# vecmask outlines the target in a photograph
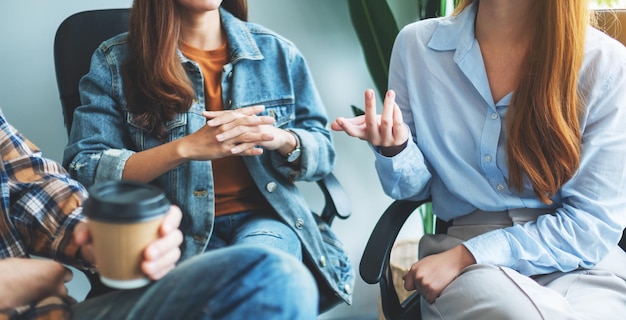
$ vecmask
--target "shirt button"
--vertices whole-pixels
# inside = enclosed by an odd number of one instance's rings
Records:
[[[327,264],[325,256],[320,256],[319,260],[319,264],[321,267],[325,267]]]
[[[486,160],[484,161],[491,162],[492,160],[492,156],[490,154],[486,154],[488,155],[485,155],[484,159]]]
[[[296,228],[301,230],[304,225],[304,221],[301,219],[297,219],[295,225]]]
[[[232,71],[231,73],[230,71],[227,76],[227,79],[230,80],[232,79],[233,75]]]
[[[271,193],[272,192],[274,192],[276,190],[277,186],[275,182],[268,182],[266,186],[266,190]]]
[[[193,239],[196,241],[204,241],[205,239],[205,238],[199,235],[193,235]]]
[[[502,184],[498,184],[496,187],[497,190],[500,191],[504,190],[504,186]]]
[[[343,288],[345,293],[350,294],[351,292],[351,286],[348,284],[344,284],[344,288]]]
[[[227,103],[230,108],[232,105],[232,100],[229,99]]]
[[[494,120],[498,118],[499,116],[498,114],[494,112],[494,113],[491,114],[491,119],[495,119]]]

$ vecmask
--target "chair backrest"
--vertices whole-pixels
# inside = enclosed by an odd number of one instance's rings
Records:
[[[54,56],[56,77],[64,116],[64,121],[68,135],[71,128],[74,109],[80,105],[80,100],[78,84],[82,76],[89,71],[91,56],[101,42],[118,34],[128,31],[130,9],[105,9],[80,12],[65,19],[57,30],[54,43]]]

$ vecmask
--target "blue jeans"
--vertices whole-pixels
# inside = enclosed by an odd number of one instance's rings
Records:
[[[302,245],[296,233],[280,219],[276,213],[260,211],[247,211],[234,214],[220,216],[215,219],[213,233],[207,247],[207,251],[225,247],[237,244],[252,244],[279,249],[292,255],[302,261]]]
[[[293,257],[278,250],[254,245],[240,245],[212,251],[192,258],[182,263],[162,279],[144,288],[118,291],[83,301],[73,307],[73,319],[87,319],[91,320],[108,319],[212,319],[315,319],[317,315],[318,295],[316,284],[309,271]]]

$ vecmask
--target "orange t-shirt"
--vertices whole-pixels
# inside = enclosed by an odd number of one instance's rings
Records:
[[[241,156],[230,156],[212,161],[215,198],[215,215],[217,216],[258,209],[268,209],[269,205],[256,186]],[[206,51],[192,47],[181,41],[180,48],[184,55],[198,64],[201,70],[204,79],[205,109],[212,111],[224,110],[221,97],[221,86],[222,68],[228,61],[228,52],[226,44],[215,50]]]

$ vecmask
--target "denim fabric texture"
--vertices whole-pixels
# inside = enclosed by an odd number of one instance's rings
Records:
[[[302,259],[302,247],[299,239],[294,231],[288,226],[278,219],[274,212],[266,213],[262,211],[246,211],[217,217],[215,220],[213,233],[206,250],[208,251],[225,247],[237,244],[251,244],[278,249],[290,254],[300,260]]]
[[[302,264],[289,255],[278,250],[249,245],[240,245],[214,251],[191,258],[182,263],[164,278],[146,287],[138,289],[117,291],[82,302],[73,306],[73,319],[137,319],[205,319],[236,320],[245,319],[310,320],[317,319],[318,295],[316,285],[311,275]]]
[[[226,31],[231,61],[224,66],[221,84],[224,109],[234,109],[256,105],[265,105],[264,115],[274,116],[276,126],[293,130],[300,138],[302,151],[300,169],[294,170],[278,152],[266,150],[261,156],[243,158],[256,185],[284,223],[295,232],[303,245],[303,260],[319,281],[325,297],[350,303],[355,274],[341,243],[325,223],[318,221],[294,183],[296,181],[316,181],[331,172],[334,164],[335,154],[324,107],[304,58],[292,43],[262,26],[238,20],[225,10],[220,10],[222,24]],[[63,163],[73,177],[88,186],[101,181],[120,180],[127,159],[134,153],[161,145],[160,141],[148,135],[134,122],[124,97],[121,68],[128,54],[127,34],[121,34],[102,43],[93,55],[90,72],[80,81],[82,105],[76,109],[68,145],[65,151]],[[163,189],[173,203],[181,207],[184,216],[181,228],[185,236],[182,261],[204,252],[211,237],[214,221],[214,199],[211,161],[190,161],[162,175],[154,183]],[[194,132],[206,124],[206,120],[201,114],[205,107],[205,100],[202,75],[197,64],[179,53],[181,62],[198,95],[189,109],[166,123],[169,141],[173,141]]]

